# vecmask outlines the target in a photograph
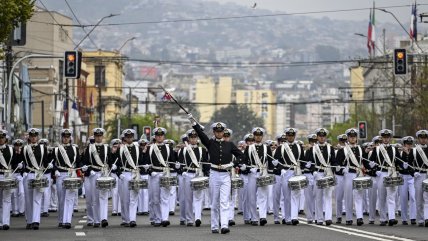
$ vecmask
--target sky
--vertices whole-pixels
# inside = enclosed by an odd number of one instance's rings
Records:
[[[329,10],[364,8],[368,8],[373,6],[373,0],[203,0],[206,1],[214,1],[222,3],[233,3],[242,5],[250,8],[257,2],[257,8],[290,13]],[[312,17],[325,17],[327,16],[333,19],[352,20],[364,20],[369,18],[369,10],[365,10],[361,11],[331,13],[311,14]],[[402,23],[406,23],[410,21],[411,7],[387,9],[392,12],[393,12]],[[375,5],[380,8],[386,6],[400,6],[414,3],[414,0],[376,0]],[[376,11],[376,21],[385,22],[395,22],[393,16],[384,12]],[[418,13],[428,12],[428,4],[428,0],[418,0],[417,4],[427,4],[426,6],[418,6]]]

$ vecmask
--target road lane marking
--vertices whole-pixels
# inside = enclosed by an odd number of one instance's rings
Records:
[[[76,235],[77,237],[81,237],[86,236],[85,232],[76,232]]]
[[[79,220],[78,223],[86,223],[88,221],[86,220]]]
[[[76,229],[83,229],[83,225],[77,225],[73,228]]]

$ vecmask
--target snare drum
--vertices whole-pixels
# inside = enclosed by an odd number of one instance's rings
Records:
[[[29,180],[28,185],[30,189],[40,189],[48,187],[49,182],[47,178],[45,177],[40,178],[42,179],[33,179]]]
[[[292,190],[299,190],[303,189],[307,187],[309,183],[307,177],[303,175],[297,175],[299,176],[294,176],[290,178],[289,177],[288,183],[288,187]]]
[[[160,179],[160,187],[168,188],[172,186],[177,186],[178,182],[178,180],[176,176],[162,176]]]
[[[68,178],[64,178],[63,181],[62,185],[64,189],[72,190],[73,189],[79,189],[81,188],[83,184],[83,180],[81,178],[75,177],[70,177]]]
[[[113,189],[115,186],[116,188],[116,179],[112,177],[108,177],[108,176],[106,177],[100,177],[96,179],[96,188],[100,190]]]
[[[14,189],[16,188],[18,184],[18,180],[15,178],[3,178],[5,179],[0,179],[0,190],[7,190]]]
[[[335,186],[336,184],[336,178],[333,176],[325,176],[327,177],[323,177],[317,180],[316,179],[316,184],[319,189],[323,189]]]
[[[207,177],[194,177],[196,178],[192,178],[190,182],[191,186],[191,189],[195,191],[202,190],[203,190],[209,187],[209,178]]]
[[[428,192],[428,179],[424,179],[426,180],[423,180],[422,185],[422,189],[425,191],[423,192]]]
[[[353,182],[353,189],[358,190],[363,190],[367,189],[372,188],[373,183],[371,177],[356,177],[358,178],[354,178],[352,184]]]
[[[141,189],[148,189],[148,180],[144,179],[140,179],[136,180],[130,180],[129,182],[128,189],[130,190],[139,191]]]
[[[257,185],[257,187],[264,187],[270,185],[272,185],[276,183],[275,177],[272,175],[265,175],[267,176],[263,176],[257,177],[256,183]]]
[[[402,176],[398,176],[394,177],[387,176],[383,178],[383,183],[385,187],[392,187],[399,186],[404,184],[404,181]]]
[[[236,178],[232,178],[231,181],[231,189],[238,189],[243,188],[244,184],[244,183],[243,179],[239,177],[234,177]]]

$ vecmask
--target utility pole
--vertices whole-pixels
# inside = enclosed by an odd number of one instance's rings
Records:
[[[132,109],[131,111],[132,107],[132,92],[131,87],[129,87],[129,91],[128,102],[129,103],[128,108],[128,127],[131,128],[132,128],[131,117]]]
[[[101,98],[102,96],[101,91],[101,87],[100,85],[96,86],[98,87],[98,123],[101,124],[102,122],[102,105]]]
[[[395,90],[396,84],[396,79],[395,75],[392,75],[393,79],[393,86],[392,90],[393,92],[392,94],[393,98],[392,109],[393,107],[392,120],[392,131],[394,135],[396,135],[395,130],[395,126],[396,110],[396,94]]]

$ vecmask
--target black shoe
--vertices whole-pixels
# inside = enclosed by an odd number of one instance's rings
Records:
[[[117,216],[121,216],[121,215],[120,211],[118,214],[117,212]]]
[[[142,212],[142,215],[145,216],[149,215],[149,212]]]
[[[198,218],[195,222],[195,226],[198,227],[200,227],[201,223],[201,220],[199,219]]]
[[[2,229],[3,227],[3,230],[9,230],[10,226],[9,228],[9,225],[5,225],[7,224],[3,225]]]
[[[408,225],[408,222],[406,221],[402,221],[402,225]]]
[[[112,216],[117,216],[117,213],[112,213]]]
[[[185,221],[180,221],[180,225],[184,226],[185,225],[186,225]]]
[[[307,221],[307,224],[313,224],[313,222],[314,221],[311,220]]]
[[[244,220],[244,224],[251,224],[251,221],[249,220]]]
[[[70,229],[71,227],[71,223],[66,223],[62,226],[66,229]]]
[[[385,221],[381,221],[380,224],[380,226],[386,226],[387,222]]]
[[[426,219],[425,222],[424,226],[427,227],[428,227],[428,219]]]
[[[108,221],[104,219],[104,220],[101,221],[101,226],[104,228],[108,226]]]
[[[57,210],[55,209],[49,209],[48,211],[49,213],[53,212],[57,212]]]
[[[137,226],[135,221],[131,221],[129,225],[132,229],[133,228]]]
[[[152,226],[156,227],[160,227],[161,225],[161,223],[154,223],[154,225]]]
[[[219,230],[217,229],[215,229],[213,230],[212,231],[213,234],[218,234],[219,232]]]
[[[25,213],[19,213],[19,216],[23,216],[21,217],[25,216]]]
[[[74,213],[78,212],[78,209],[74,209],[73,212],[76,212]]]
[[[32,229],[32,224],[27,224],[26,227],[27,231],[28,230]]]
[[[38,222],[34,222],[32,225],[32,229],[34,230],[38,230],[39,228],[39,223]]]
[[[316,222],[317,225],[323,225],[323,222]]]
[[[273,215],[273,213],[274,212],[270,211],[266,213],[269,215]]]
[[[193,225],[193,223],[187,223],[188,228],[189,227],[192,227]]]
[[[297,219],[293,219],[292,221],[292,225],[296,225],[300,223],[299,222]]]
[[[153,221],[151,221],[150,224],[152,226],[156,223]]]
[[[211,210],[210,208],[203,208],[204,211]],[[217,232],[218,234],[218,229]]]
[[[364,217],[365,216],[369,216],[369,212],[363,212]]]
[[[260,221],[260,226],[265,226],[266,223],[267,225],[267,220],[265,218],[261,218]]]
[[[336,224],[341,224],[342,222],[342,218],[338,217],[340,218],[337,218]]]
[[[374,221],[369,221],[369,224],[374,224],[376,222]]]
[[[326,220],[326,226],[330,226],[332,224],[332,220]]]
[[[281,224],[281,222],[279,221],[274,221],[274,224]]]
[[[63,226],[63,223],[59,223],[58,226],[58,228],[63,228],[64,224]]]
[[[143,214],[143,212],[137,212],[138,217],[139,216],[142,216]]]
[[[287,221],[286,224],[287,225],[292,225],[292,222],[291,221]]]
[[[342,214],[342,216],[345,216],[346,214],[347,213],[343,211]],[[324,214],[325,216],[325,211]]]
[[[353,224],[353,223],[352,219],[351,221],[346,221],[346,225],[349,226]]]
[[[251,225],[254,226],[258,226],[258,222],[256,221],[251,221]]]
[[[227,228],[221,228],[221,234],[226,234],[230,232],[231,231]]]
[[[393,226],[394,225],[396,220],[392,219],[388,221],[388,226]]]
[[[88,228],[89,227],[93,226],[93,223],[87,223]]]
[[[94,223],[93,226],[95,228],[99,228],[100,227],[100,223]]]
[[[398,211],[398,216],[401,216],[401,211]]]
[[[49,213],[45,212],[43,212],[42,214],[41,212],[41,217],[49,217]]]
[[[243,211],[240,211],[236,213],[239,215],[243,215]]]
[[[301,210],[297,213],[300,215],[305,215],[305,214],[304,210]]]
[[[161,224],[163,227],[167,227],[168,225],[166,221],[162,221]]]
[[[235,225],[235,221],[233,220],[229,220],[228,225],[230,226],[234,226]]]
[[[398,223],[398,220],[394,219],[392,220],[394,220],[393,223],[395,225],[399,224]]]
[[[411,219],[411,223],[412,225],[416,225],[416,219]]]
[[[170,211],[169,214],[170,216],[174,216],[175,214],[175,212],[174,211]]]
[[[19,214],[11,214],[11,217],[19,217]]]
[[[286,224],[286,220],[284,219],[282,219],[281,223],[284,224]]]
[[[365,223],[364,222],[362,218],[358,218],[360,219],[357,219],[357,226],[361,226]]]

